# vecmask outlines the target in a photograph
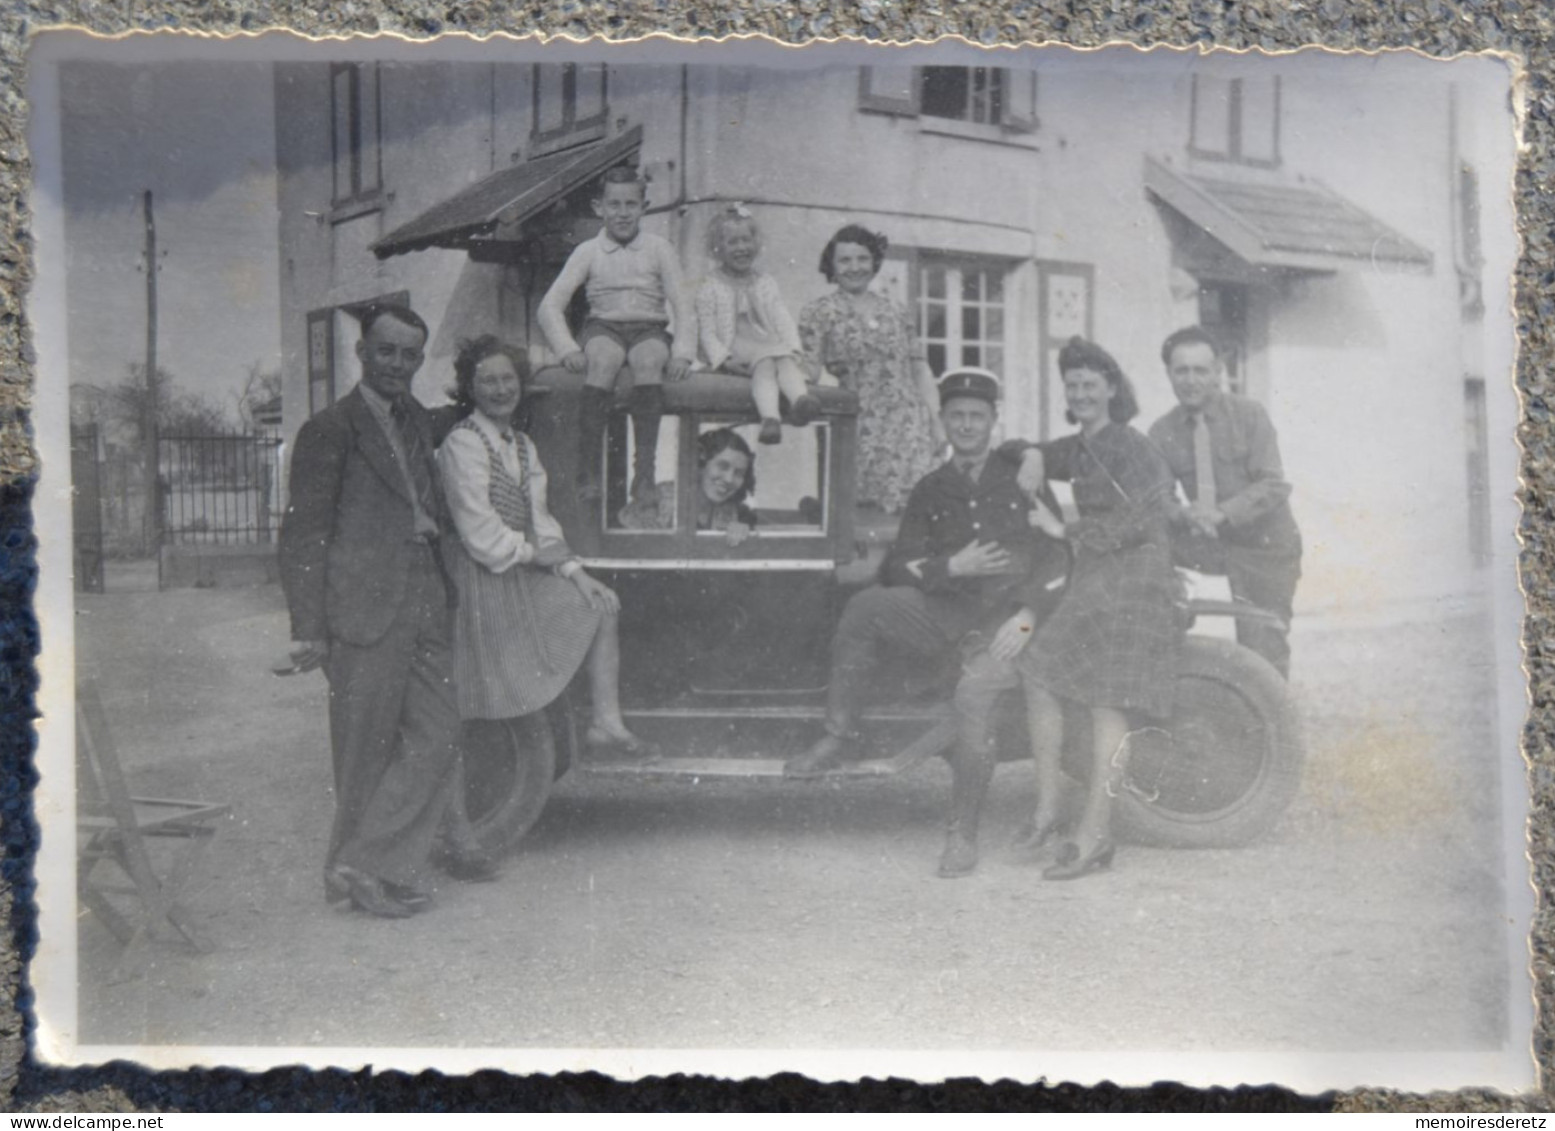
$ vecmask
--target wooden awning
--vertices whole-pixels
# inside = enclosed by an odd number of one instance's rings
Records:
[[[639,124],[610,139],[597,144],[536,158],[494,173],[452,195],[373,243],[372,250],[379,259],[432,247],[470,251],[478,258],[487,258],[500,244],[510,241],[518,225],[641,149],[643,130]]]
[[[1145,189],[1154,198],[1254,267],[1326,272],[1372,266],[1428,275],[1434,266],[1432,253],[1324,185],[1272,180],[1242,181],[1182,173],[1151,157],[1145,157]]]

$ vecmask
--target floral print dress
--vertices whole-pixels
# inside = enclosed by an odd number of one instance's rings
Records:
[[[842,386],[858,394],[857,501],[892,513],[901,512],[914,485],[937,464],[929,411],[920,398],[915,372],[917,361],[914,330],[908,312],[894,300],[871,291],[855,298],[839,290],[806,305],[800,315],[800,335],[806,357],[835,375]]]

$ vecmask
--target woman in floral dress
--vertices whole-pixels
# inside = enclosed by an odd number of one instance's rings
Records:
[[[838,230],[821,253],[820,271],[838,290],[803,307],[798,324],[807,359],[834,375],[842,387],[858,393],[857,502],[892,514],[901,511],[914,484],[934,467],[945,439],[936,411],[937,393],[934,378],[918,347],[910,316],[897,301],[869,289],[883,262],[887,238],[851,223]]]

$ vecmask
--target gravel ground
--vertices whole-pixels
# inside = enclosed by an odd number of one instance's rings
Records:
[[[1298,621],[1295,691],[1305,716],[1309,755],[1303,790],[1280,826],[1261,843],[1239,850],[1176,851],[1123,846],[1113,871],[1070,884],[1050,884],[1004,846],[1033,799],[1029,765],[1001,766],[986,823],[984,864],[970,879],[934,879],[948,775],[938,762],[884,783],[653,782],[570,774],[498,883],[445,888],[434,913],[392,924],[325,907],[317,880],[331,806],[322,678],[274,679],[267,667],[287,646],[279,593],[269,589],[80,597],[80,671],[96,675],[135,792],[227,800],[234,813],[185,902],[217,947],[201,957],[160,945],[126,958],[96,922],[80,920],[80,1031],[83,1044],[635,1048],[1148,1049],[1298,1052],[1493,1050],[1508,1042],[1509,956],[1498,851],[1497,772],[1520,773],[1517,757],[1494,737],[1488,631],[1481,615],[1367,626]]]

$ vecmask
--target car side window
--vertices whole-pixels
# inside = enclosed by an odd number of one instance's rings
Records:
[[[692,498],[698,500],[700,513],[714,516],[705,526],[699,524],[698,534],[716,535],[731,519],[745,521],[753,517],[753,536],[823,535],[828,528],[826,471],[829,457],[830,429],[824,422],[802,427],[783,425],[780,444],[760,444],[758,424],[702,421],[698,432],[698,482]],[[731,495],[731,465],[749,464],[745,483]]]
[[[636,429],[627,414],[614,414],[609,423],[604,455],[605,504],[602,516],[607,530],[613,533],[662,533],[676,530],[678,525],[676,479],[681,421],[679,417],[667,414],[660,418],[657,442],[653,455],[639,458]]]

